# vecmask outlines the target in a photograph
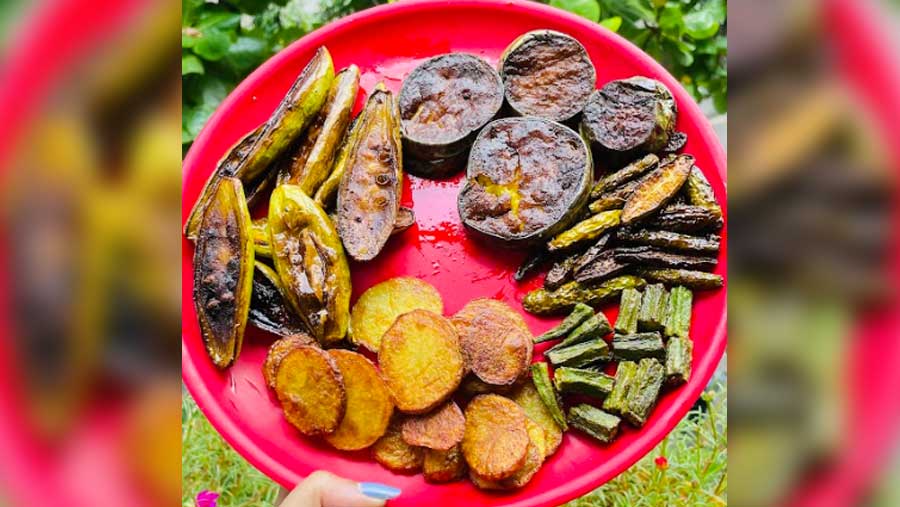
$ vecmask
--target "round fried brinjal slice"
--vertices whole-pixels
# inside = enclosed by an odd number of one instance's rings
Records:
[[[677,118],[677,108],[671,92],[661,82],[645,77],[637,76],[627,79],[611,81],[592,94],[584,110],[581,123],[582,134],[589,142],[600,164],[615,167],[632,160],[645,153],[654,153],[664,150],[673,132]]]
[[[548,30],[538,30],[524,34],[511,43],[502,54],[500,62],[500,74],[505,86],[505,96],[510,107],[516,114],[524,116],[535,116],[561,122],[567,122],[581,112],[595,88],[596,71],[584,47],[575,39],[565,34]]]
[[[470,154],[467,169],[467,181],[458,198],[458,206],[461,218],[468,229],[481,236],[508,246],[529,246],[542,242],[567,227],[576,219],[587,202],[592,176],[592,162],[587,146],[578,134],[561,124],[534,117],[499,119],[487,125],[477,137]]]

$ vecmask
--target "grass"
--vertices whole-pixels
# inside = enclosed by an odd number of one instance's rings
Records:
[[[727,394],[724,385],[720,384],[703,394],[708,410],[693,410],[660,445],[625,473],[591,493],[570,503],[566,507],[713,506],[727,506]],[[210,425],[189,395],[184,393],[182,405],[182,441],[183,507],[193,507],[193,497],[203,489],[221,493],[218,505],[222,507],[247,507],[272,506],[279,488],[231,449]],[[667,466],[662,465],[662,456],[667,462]]]

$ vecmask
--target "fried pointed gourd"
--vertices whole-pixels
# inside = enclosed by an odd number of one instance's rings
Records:
[[[510,385],[517,381],[526,371],[531,361],[533,350],[533,336],[520,314],[502,302],[492,299],[483,298],[472,300],[450,319],[459,334],[460,345],[468,366],[475,375],[488,384],[501,385]]]
[[[346,412],[340,423],[334,432],[324,437],[327,442],[337,449],[344,450],[357,450],[369,447],[384,435],[390,422],[394,407],[388,390],[374,364],[362,355],[348,350],[335,349],[327,351],[337,365],[343,379],[347,400]]]
[[[279,363],[276,374],[275,391],[288,422],[304,435],[319,435],[332,433],[336,430],[345,415],[347,404],[347,398],[344,381],[337,363],[326,351],[314,346],[301,345],[292,349]]]
[[[563,435],[563,430],[554,419],[548,408],[541,399],[533,382],[527,381],[510,393],[509,397],[519,405],[521,406],[527,417],[542,427],[545,433],[545,459],[555,453],[561,444]]]
[[[401,429],[404,440],[411,445],[418,446],[440,451],[448,451],[461,442],[465,429],[465,419],[462,411],[455,402],[449,401],[428,414],[408,417],[404,420]]]
[[[289,336],[308,332],[303,320],[295,312],[288,302],[279,278],[276,272],[266,264],[256,260],[254,274],[250,308],[248,317],[251,324],[258,328],[280,336]]]
[[[260,257],[271,258],[272,254],[268,224],[268,216],[252,220],[251,236],[254,244],[255,254],[257,258]]]
[[[254,268],[254,251],[250,236],[251,220],[240,181],[235,178],[225,178],[218,187],[209,204],[203,211],[193,259],[194,275],[193,300],[199,323],[202,339],[209,357],[218,368],[225,368],[231,365],[240,353],[249,312]]]
[[[400,315],[416,309],[427,310],[439,315],[443,313],[443,303],[440,295],[434,287],[421,279],[409,277],[396,277],[372,286],[363,293],[352,308],[350,324],[350,341],[377,353],[380,347],[382,336]]]
[[[648,219],[647,226],[667,231],[686,233],[694,233],[706,231],[716,231],[722,228],[723,222],[720,209],[718,214],[706,208],[687,204],[678,204],[673,202]]]
[[[401,428],[403,417],[396,413],[386,432],[372,447],[373,456],[378,463],[390,470],[397,473],[416,473],[422,470],[424,459],[424,448],[409,445],[402,439]]]
[[[567,311],[571,309],[578,303],[583,303],[591,305],[595,305],[618,297],[624,289],[631,288],[639,289],[643,288],[646,282],[641,278],[634,276],[624,275],[606,281],[595,287],[589,287],[577,282],[569,282],[555,291],[548,291],[544,289],[537,289],[527,294],[523,301],[523,306],[528,312],[539,315],[549,315]]]
[[[277,370],[281,362],[291,351],[300,346],[307,345],[313,345],[316,343],[313,338],[305,334],[298,334],[296,335],[288,336],[275,341],[269,348],[262,369],[264,379],[268,387],[275,390]]]
[[[526,424],[526,417],[521,407],[509,399],[493,394],[477,396],[468,405],[465,412],[466,423],[462,446],[463,454],[471,470],[480,477],[490,481],[498,481],[512,476],[525,465],[530,441]]]
[[[679,155],[668,163],[662,163],[658,169],[650,174],[634,191],[625,203],[621,216],[621,224],[626,225],[636,222],[661,209],[673,198],[686,182],[693,166],[694,158],[689,155]]]
[[[272,192],[268,218],[275,268],[283,284],[288,301],[307,326],[311,335],[324,346],[331,345],[343,339],[347,331],[349,320],[349,302],[351,291],[350,271],[340,240],[330,220],[321,208],[296,185],[281,185]]]
[[[444,483],[451,482],[462,479],[465,475],[467,470],[467,466],[461,449],[461,445],[456,445],[446,451],[442,451],[431,449],[425,449],[424,454],[423,475],[427,483]]]
[[[693,166],[685,186],[689,202],[695,206],[701,207],[720,219],[722,215],[721,207],[716,199],[712,188],[702,171],[698,167]]]
[[[399,208],[402,186],[402,152],[399,130],[399,113],[391,93],[381,84],[371,94],[361,114],[364,118],[352,150],[342,162],[345,166],[338,193],[337,206],[337,227],[349,257],[359,261],[371,260],[381,251],[393,229]]]
[[[553,238],[548,244],[548,250],[552,252],[567,249],[579,244],[599,238],[603,233],[619,225],[623,214],[622,210],[611,210],[598,213],[578,223],[569,229],[562,232]]]
[[[621,169],[601,178],[591,191],[591,199],[598,199],[605,193],[615,189],[630,181],[632,181],[658,166],[660,158],[654,154],[649,154],[641,158],[632,162]]]
[[[701,254],[718,254],[721,239],[718,235],[711,235],[704,237],[688,235],[674,232],[643,229],[634,230],[630,229],[619,229],[616,234],[618,239],[623,242],[657,247]]]

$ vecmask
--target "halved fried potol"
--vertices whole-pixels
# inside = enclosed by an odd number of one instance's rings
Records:
[[[520,378],[531,362],[533,350],[533,337],[522,316],[504,303],[492,299],[483,298],[472,300],[450,319],[459,332],[460,344],[468,366],[476,376],[488,384],[501,385],[510,385]]]
[[[409,417],[405,419],[402,425],[402,435],[405,441],[411,445],[419,446],[435,450],[446,451],[454,447],[462,440],[465,429],[465,418],[462,411],[455,402],[449,401],[429,414]]]
[[[374,459],[388,470],[399,473],[416,473],[422,469],[424,460],[424,448],[411,446],[403,440],[401,433],[402,416],[395,416],[388,427],[386,432],[372,447]]]
[[[427,413],[447,399],[458,387],[463,375],[464,361],[456,330],[448,320],[441,316],[425,310],[414,310],[399,317],[383,336],[378,355],[379,364],[395,404],[399,411],[414,414]]]
[[[269,347],[267,355],[264,361],[262,371],[267,386],[275,390],[277,370],[283,358],[295,348],[304,345],[312,345],[316,343],[314,339],[308,335],[304,334],[296,334],[277,340]]]
[[[443,303],[440,295],[434,287],[421,279],[409,277],[398,277],[384,281],[369,288],[359,298],[351,311],[350,324],[350,340],[376,353],[379,349],[382,336],[400,315],[416,309],[428,310],[439,315],[443,313]]]
[[[393,412],[393,404],[390,398],[390,394],[374,364],[362,355],[348,350],[334,349],[327,352],[334,359],[343,378],[347,399],[346,413],[335,431],[323,438],[334,447],[341,450],[358,450],[371,446],[385,433]]]
[[[431,449],[425,449],[424,454],[423,474],[426,482],[435,483],[443,483],[455,481],[461,479],[465,474],[467,467],[460,446],[457,445],[446,451],[442,451]]]
[[[530,439],[527,432],[526,417],[522,409],[513,401],[498,395],[489,394],[476,397],[470,402],[465,411],[466,425],[462,446],[463,454],[472,472],[481,478],[490,481],[498,481],[512,476],[525,465]]]
[[[531,381],[526,381],[509,395],[511,399],[521,406],[527,417],[532,421],[542,427],[545,433],[545,447],[544,457],[547,458],[556,452],[562,441],[563,431],[555,421],[545,405],[539,396],[536,389]]]
[[[314,346],[302,345],[290,351],[281,361],[277,368],[275,390],[287,420],[304,435],[328,434],[334,432],[345,415],[347,399],[342,376],[335,360],[326,352]]]

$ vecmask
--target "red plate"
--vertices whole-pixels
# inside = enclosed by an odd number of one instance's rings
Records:
[[[532,29],[549,28],[571,34],[585,45],[596,67],[599,85],[613,79],[644,75],[661,80],[674,92],[679,111],[678,129],[688,133],[687,153],[693,154],[711,182],[720,202],[725,203],[726,155],[698,106],[672,76],[648,56],[619,36],[583,19],[537,3],[521,1],[492,2],[467,0],[455,2],[407,1],[367,10],[334,23],[299,40],[257,69],[228,97],[198,137],[184,161],[182,217],[185,221],[204,183],[225,151],[244,134],[266,120],[318,46],[328,46],[337,69],[355,62],[362,69],[361,89],[368,91],[380,80],[396,92],[405,74],[425,58],[450,51],[472,52],[495,64],[502,50],[517,36]],[[192,244],[183,239],[182,274],[183,378],[205,415],[232,446],[263,472],[289,488],[315,469],[325,469],[355,480],[377,481],[403,488],[396,505],[461,505],[555,505],[584,494],[622,472],[650,450],[681,420],[708,382],[726,347],[726,290],[698,295],[694,316],[693,337],[696,346],[691,383],[664,395],[645,427],[639,431],[628,429],[610,446],[600,445],[575,432],[568,433],[562,446],[525,488],[507,493],[486,493],[466,481],[445,485],[428,485],[421,476],[396,475],[374,462],[367,452],[351,453],[335,451],[322,441],[302,437],[285,421],[275,400],[265,387],[260,369],[271,336],[249,331],[242,354],[230,370],[219,372],[205,356],[192,302]],[[498,298],[521,310],[521,298],[538,284],[538,279],[519,286],[511,277],[522,254],[483,246],[465,234],[455,208],[460,177],[438,182],[409,177],[404,180],[404,202],[414,208],[418,225],[392,240],[378,258],[368,264],[352,264],[354,297],[377,282],[400,275],[417,276],[435,285],[444,298],[446,314],[451,314],[475,297]],[[525,315],[533,333],[541,333],[556,321]],[[725,276],[727,268],[724,241],[717,272]],[[546,344],[536,349],[538,360]]]

